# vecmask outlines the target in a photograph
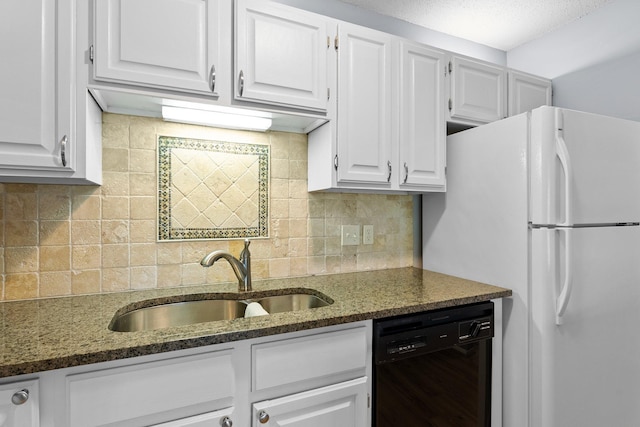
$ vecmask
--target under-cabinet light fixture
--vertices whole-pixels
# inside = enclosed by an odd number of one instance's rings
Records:
[[[235,129],[262,131],[268,130],[272,124],[272,119],[267,117],[261,117],[249,114],[240,114],[208,110],[178,107],[162,105],[162,116],[164,120],[177,122],[203,125],[217,127]]]

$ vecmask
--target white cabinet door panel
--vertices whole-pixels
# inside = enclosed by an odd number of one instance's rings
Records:
[[[534,76],[513,70],[508,70],[508,102],[509,116],[516,115],[544,105],[551,105],[552,101],[552,85],[550,80]]]
[[[279,104],[323,111],[327,109],[327,82],[328,20],[321,16],[285,7],[276,3],[266,2],[262,0],[238,0],[236,4],[236,71],[237,87],[235,92],[237,99]]]
[[[443,84],[444,53],[421,46],[406,43],[401,43],[401,75],[399,127],[400,172],[398,175],[400,187],[418,186],[437,187],[445,187],[445,140],[446,134],[444,113],[442,106],[444,102]]]
[[[451,61],[451,81],[450,118],[465,120],[477,123],[484,123],[499,120],[506,117],[506,70],[502,67],[497,66],[467,58],[463,58],[454,56]]]
[[[38,380],[29,380],[0,385],[0,427],[37,427],[40,425],[39,420],[39,391]]]
[[[61,142],[65,135],[70,145],[70,111],[58,108],[58,97],[67,97],[63,105],[68,106],[72,100],[70,87],[57,87],[59,71],[69,76],[68,49],[56,59],[58,49],[56,32],[60,25],[71,25],[59,17],[55,2],[44,0],[39,1],[5,0],[0,3],[0,56],[4,65],[0,67],[0,168],[17,169],[64,170],[61,157]]]
[[[390,35],[365,28],[341,23],[339,31],[338,66],[338,117],[339,123],[337,136],[338,148],[338,181],[376,183],[380,184],[384,187],[390,187],[392,168],[392,39]]]
[[[102,0],[96,2],[96,33],[94,79],[205,93],[215,92],[212,75],[219,64],[218,49],[219,13],[217,0]]]
[[[278,426],[297,427],[326,427],[330,426],[343,427],[364,427],[370,425],[369,417],[361,415],[367,413],[368,378],[364,377],[342,383],[276,399],[255,403],[253,407],[253,427],[274,427]],[[264,420],[268,415],[268,421]]]

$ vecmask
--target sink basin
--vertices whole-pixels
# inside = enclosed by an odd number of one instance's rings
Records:
[[[295,292],[290,294],[257,296],[250,298],[237,299],[246,296],[241,294],[227,297],[214,296],[202,299],[174,302],[150,301],[142,302],[142,305],[148,304],[148,306],[127,310],[127,306],[119,311],[113,318],[109,326],[110,330],[118,332],[129,332],[151,330],[221,320],[230,320],[244,317],[246,307],[251,302],[259,302],[269,314],[303,310],[327,306],[334,302],[329,297],[323,298],[312,294]]]

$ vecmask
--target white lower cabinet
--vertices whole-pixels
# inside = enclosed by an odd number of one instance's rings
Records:
[[[38,379],[29,380],[0,384],[0,427],[36,427],[40,426],[39,419],[39,394]]]
[[[314,426],[365,427],[371,424],[370,403],[372,362],[372,320],[352,323],[150,355],[42,372],[35,374],[0,379],[0,427],[183,427]]]
[[[370,424],[368,417],[362,416],[367,412],[368,398],[368,380],[365,376],[357,379],[292,395],[270,400],[254,403],[253,408],[254,417],[251,426],[256,427],[262,426],[269,427],[281,426],[296,427],[312,427],[343,426],[364,427]]]

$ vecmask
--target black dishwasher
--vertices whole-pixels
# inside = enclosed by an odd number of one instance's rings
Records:
[[[494,318],[492,301],[383,319],[374,322],[374,403],[373,414],[375,427],[491,427],[491,388],[492,344]]]

